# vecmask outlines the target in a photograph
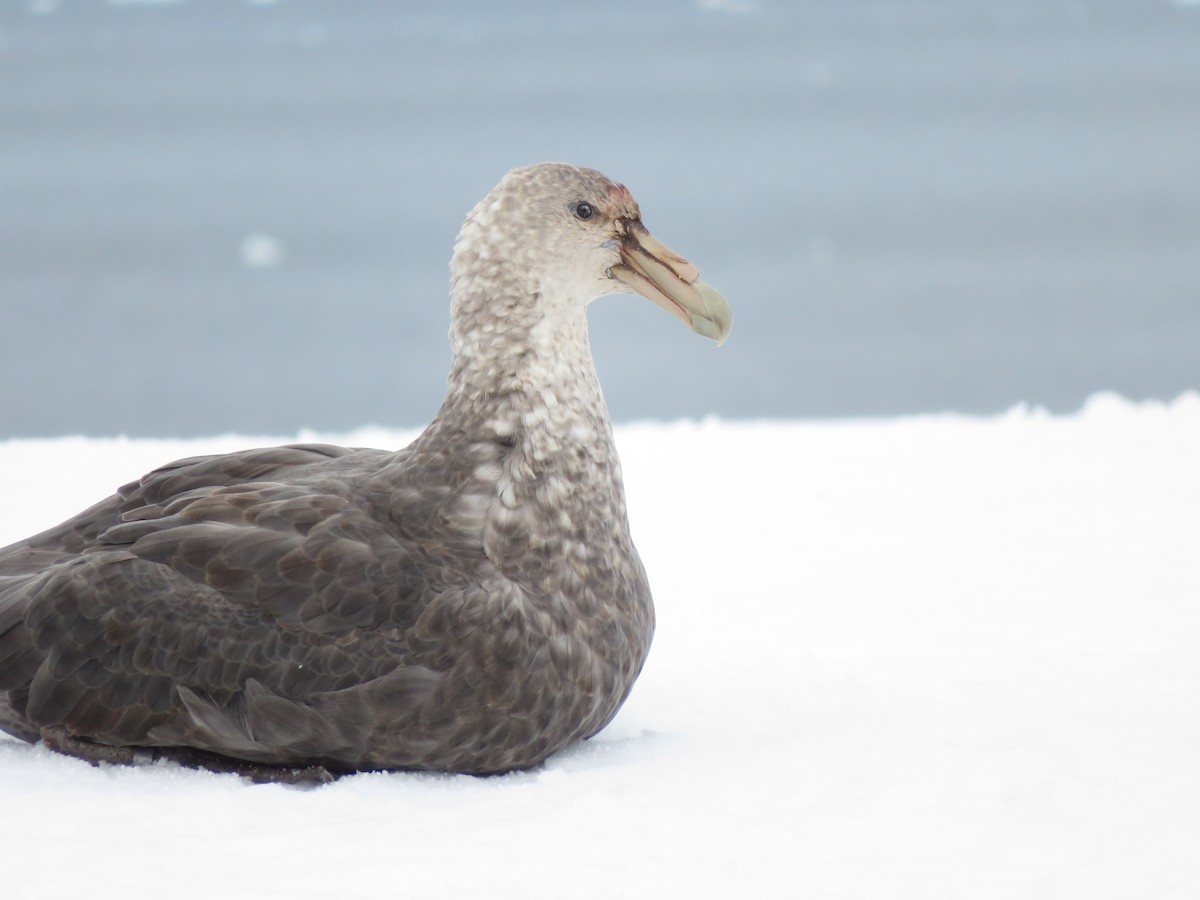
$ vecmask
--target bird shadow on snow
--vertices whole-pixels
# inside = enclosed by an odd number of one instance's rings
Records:
[[[261,787],[306,791],[378,781],[391,784],[420,784],[425,787],[461,788],[466,785],[515,785],[525,782],[536,782],[547,776],[574,775],[615,768],[629,769],[652,757],[673,740],[673,735],[640,729],[606,737],[604,733],[593,739],[573,744],[533,768],[488,776],[418,771],[377,771],[346,774],[327,784],[255,784],[241,775],[188,768],[173,761],[163,760],[134,765],[94,764],[87,761],[54,751],[40,743],[30,744],[0,735],[0,785],[21,785],[24,791],[62,785],[64,779],[71,780],[73,788],[102,787],[107,791],[126,783],[131,788],[150,780],[226,786],[240,781],[246,788]]]

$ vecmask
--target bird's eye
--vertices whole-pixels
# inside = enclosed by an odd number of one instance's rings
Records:
[[[584,202],[579,202],[574,205],[573,210],[576,217],[582,220],[590,219],[594,214],[594,209],[591,204]]]

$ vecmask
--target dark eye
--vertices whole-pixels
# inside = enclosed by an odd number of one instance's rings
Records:
[[[573,210],[578,219],[585,220],[590,219],[594,214],[594,210],[591,204],[584,202],[579,202],[574,205]]]

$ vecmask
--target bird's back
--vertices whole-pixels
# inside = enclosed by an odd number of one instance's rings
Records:
[[[568,633],[571,624],[551,622],[528,603],[528,594],[489,559],[476,523],[458,521],[467,486],[440,459],[316,445],[297,445],[179,461],[160,468],[58,527],[0,550],[0,728],[32,741],[51,728],[107,745],[190,747],[269,765],[323,765],[332,769],[391,768],[497,771],[528,765],[606,722],[626,693]]]
[[[0,725],[21,737],[36,738],[42,728],[58,726],[100,742],[121,745],[187,745],[264,761],[291,762],[316,758],[342,767],[370,754],[368,737],[340,735],[318,701],[291,709],[301,699],[335,694],[344,708],[390,679],[387,690],[422,693],[437,679],[431,672],[410,664],[412,653],[404,638],[425,599],[424,561],[399,530],[389,527],[386,495],[371,494],[370,481],[396,455],[315,445],[300,445],[184,460],[162,467],[59,526],[0,551],[0,690],[8,691]]]

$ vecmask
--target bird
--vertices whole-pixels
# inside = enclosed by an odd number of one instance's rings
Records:
[[[621,470],[589,343],[585,308],[596,298],[618,292],[641,294],[719,345],[733,324],[729,305],[692,265],[651,235],[629,190],[591,168],[545,163],[511,170],[468,214],[455,242],[451,262],[451,365],[444,402],[427,428],[399,452],[305,443],[178,460],[156,469],[65,522],[0,550],[0,731],[94,763],[139,764],[161,759],[261,782],[324,782],[357,771],[414,770],[485,775],[535,767],[562,748],[599,733],[623,705],[647,657],[656,621],[647,575],[631,539]]]

